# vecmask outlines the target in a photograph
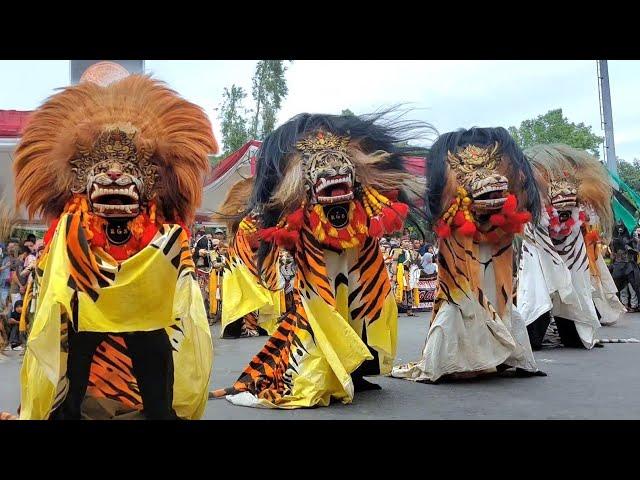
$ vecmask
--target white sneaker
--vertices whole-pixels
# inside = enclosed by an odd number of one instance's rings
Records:
[[[24,349],[24,347],[22,346],[18,346],[11,349],[14,351],[23,351]]]

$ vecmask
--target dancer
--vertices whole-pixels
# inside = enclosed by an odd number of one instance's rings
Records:
[[[207,234],[204,228],[200,227],[197,231],[193,249],[193,254],[196,267],[197,280],[200,288],[208,318],[211,319],[211,313],[215,307],[210,303],[215,300],[210,298],[210,285],[213,268],[212,255],[214,248],[213,240],[210,234]]]
[[[37,308],[21,373],[21,419],[53,419],[114,418],[125,412],[151,419],[198,419],[204,413],[212,361],[212,343],[184,224],[189,224],[200,201],[203,179],[209,167],[208,154],[218,151],[209,120],[200,108],[186,101],[164,85],[145,76],[134,75],[104,87],[89,82],[69,87],[49,99],[33,114],[16,151],[15,165],[17,200],[32,214],[40,213],[52,222],[45,239],[47,245],[34,273],[38,276]]]
[[[433,145],[427,159],[427,202],[428,216],[439,239],[438,286],[431,324],[420,361],[398,366],[393,369],[392,376],[427,383],[453,378],[465,378],[515,367],[518,375],[545,375],[537,370],[524,324],[512,306],[512,239],[528,221],[538,217],[540,206],[538,192],[529,163],[504,128],[474,128],[443,134]]]
[[[564,145],[539,145],[525,151],[536,171],[545,206],[539,225],[526,225],[521,253],[520,278],[517,295],[518,310],[526,324],[533,350],[540,350],[552,316],[562,343],[566,347],[590,349],[601,345],[596,342],[600,321],[607,324],[614,323],[623,309],[615,294],[616,289],[598,247],[600,233],[610,232],[612,214],[610,205],[611,189],[606,172],[598,160],[584,152]]]
[[[404,240],[402,243],[402,253],[398,261],[397,279],[399,278],[401,269],[403,274],[402,282],[403,288],[397,290],[402,293],[395,299],[406,308],[406,312],[408,316],[415,316],[413,310],[419,308],[419,291],[418,287],[421,271],[421,259],[411,240]]]
[[[611,245],[611,251],[613,259],[611,271],[617,289],[619,293],[619,298],[622,304],[631,312],[637,312],[639,304],[638,295],[640,295],[640,269],[637,262],[638,252],[624,224],[620,222],[616,224]]]
[[[280,303],[280,291],[278,266],[274,263],[268,287],[259,281],[256,263],[256,254],[259,243],[257,237],[252,235],[256,231],[243,228],[248,223],[240,216],[247,204],[254,184],[254,178],[242,179],[232,186],[219,211],[212,219],[225,222],[231,235],[231,239],[224,267],[222,289],[221,338],[228,339],[244,338],[270,334],[275,330],[275,323],[284,308]]]
[[[389,373],[396,351],[397,329],[397,310],[378,241],[383,234],[401,230],[409,212],[409,194],[422,188],[404,168],[403,155],[424,155],[419,147],[403,146],[400,140],[411,134],[412,124],[386,124],[383,115],[368,117],[301,114],[288,121],[265,139],[258,156],[256,182],[244,222],[246,230],[257,229],[261,240],[257,262],[260,278],[268,283],[277,249],[283,248],[293,253],[297,269],[294,286],[295,310],[290,310],[279,320],[277,329],[232,387],[211,392],[213,397],[225,397],[234,404],[278,408],[293,408],[329,405],[331,399],[350,404],[355,392],[380,388],[363,377]]]
[[[212,238],[213,249],[210,256],[212,269],[210,274],[208,290],[209,298],[209,324],[212,325],[221,319],[221,305],[222,297],[221,292],[224,267],[225,263],[226,249],[224,243],[218,238]]]
[[[286,306],[284,311],[291,311],[295,308],[294,299],[294,280],[297,268],[296,267],[294,259],[289,251],[282,249],[280,252],[280,270],[282,289],[281,291],[284,298],[280,303]]]

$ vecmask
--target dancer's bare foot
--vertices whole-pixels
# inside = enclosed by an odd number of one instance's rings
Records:
[[[224,389],[220,389],[214,390],[209,392],[209,394],[208,398],[211,399],[215,399],[224,398],[226,395],[226,389],[222,388]]]

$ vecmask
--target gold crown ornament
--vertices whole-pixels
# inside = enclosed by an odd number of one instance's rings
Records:
[[[320,131],[315,134],[310,136],[303,140],[299,141],[296,145],[297,149],[305,153],[311,153],[326,150],[333,150],[342,152],[346,152],[351,137],[338,136],[328,132],[324,132]]]
[[[482,147],[474,145],[468,145],[454,154],[448,151],[448,161],[453,169],[466,173],[470,173],[474,170],[481,168],[494,171],[502,159],[498,153],[499,145],[497,141],[493,146],[487,147]]]

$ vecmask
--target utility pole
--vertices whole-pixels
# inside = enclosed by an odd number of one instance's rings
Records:
[[[612,112],[607,60],[598,60],[597,65],[601,114],[601,123],[605,133],[605,158],[608,170],[614,175],[618,176],[617,159],[615,152]]]

